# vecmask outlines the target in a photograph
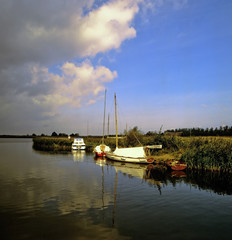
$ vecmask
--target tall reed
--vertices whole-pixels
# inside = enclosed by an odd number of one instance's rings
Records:
[[[189,143],[188,147],[182,156],[182,160],[186,162],[189,168],[208,169],[215,170],[232,171],[232,140],[224,138],[193,138]]]

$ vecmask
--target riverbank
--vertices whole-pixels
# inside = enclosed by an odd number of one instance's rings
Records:
[[[74,138],[60,137],[36,137],[34,138],[33,139],[33,147],[35,150],[50,151],[71,151],[72,149],[72,144],[74,140]],[[84,137],[84,141],[86,145],[86,152],[93,152],[95,146],[99,145],[102,141],[103,140],[99,137]],[[112,148],[114,148],[115,142],[115,138],[108,138],[110,139],[105,139],[105,143],[111,147]]]
[[[172,159],[185,161],[188,168],[195,169],[207,169],[221,171],[227,171],[232,172],[232,137],[185,137],[169,136],[158,135],[154,136],[140,136],[139,142],[140,141],[142,145],[149,145],[162,144],[163,150],[151,152],[157,163],[164,163],[168,160]],[[33,140],[33,148],[37,150],[50,151],[71,151],[71,146],[73,142],[73,138],[55,137],[35,137]],[[85,137],[84,140],[86,144],[86,152],[93,152],[94,147],[100,144],[102,140],[100,137]],[[129,137],[119,138],[119,146],[123,147],[134,146],[135,142],[131,143]],[[105,143],[113,149],[115,148],[115,138],[106,138]]]

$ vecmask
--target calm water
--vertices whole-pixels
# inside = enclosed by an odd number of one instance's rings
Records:
[[[55,154],[39,152],[32,149],[32,141],[28,139],[0,139],[0,239],[79,239],[83,240],[96,239],[231,239],[232,231],[232,175],[192,172],[183,173],[178,176],[165,170],[157,168],[150,169],[146,166],[130,165],[123,165],[119,163],[100,160],[95,160],[92,154],[79,153]]]

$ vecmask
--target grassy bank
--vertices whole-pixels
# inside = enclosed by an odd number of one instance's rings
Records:
[[[228,171],[232,172],[232,137],[169,137],[161,136],[156,139],[161,144],[163,144],[163,150],[158,152],[156,158],[162,161],[166,161],[168,159],[179,159],[187,163],[188,168],[195,169],[213,170]]]
[[[197,137],[199,138],[188,139],[188,146],[180,158],[188,164],[188,168],[206,169],[217,170],[228,171],[232,171],[232,138],[218,137]]]
[[[33,138],[33,148],[37,150],[48,151],[70,151],[73,140],[74,139],[70,139],[61,137],[37,137]]]
[[[197,169],[206,169],[226,171],[232,171],[232,137],[188,137],[168,136],[158,135],[150,136],[138,135],[136,140],[129,135],[126,137],[119,139],[119,146],[124,147],[134,146],[138,145],[138,140],[143,145],[147,145],[162,144],[163,148],[161,151],[154,151],[152,154],[158,162],[164,162],[170,159],[179,159],[185,161],[187,164],[188,168]],[[71,146],[74,138],[69,139],[60,137],[37,137],[33,139],[33,147],[38,150],[55,151],[71,151]],[[101,143],[101,138],[97,137],[86,137],[84,140],[86,144],[86,152],[92,152],[95,146]],[[115,148],[115,138],[106,138],[105,143],[113,149]]]
[[[48,151],[72,151],[71,147],[74,140],[74,138],[60,137],[37,137],[33,138],[33,148],[37,150]],[[102,138],[100,137],[86,137],[85,136],[84,141],[86,145],[86,151],[89,152],[93,152],[94,147],[102,143]],[[103,141],[113,149],[115,148],[115,138],[108,138]],[[119,143],[123,142],[121,141],[123,140],[119,139]]]

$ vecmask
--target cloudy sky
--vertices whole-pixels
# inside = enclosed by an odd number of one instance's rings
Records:
[[[0,94],[0,134],[51,134],[54,130],[58,133],[102,134],[104,98],[104,90],[107,89],[106,115],[110,116],[110,131],[114,134],[114,93],[117,93],[119,126],[120,131],[137,126],[144,132],[158,130],[162,124],[164,129],[191,127],[218,127],[224,125],[232,126],[232,1],[227,0],[42,0],[0,0]]]

